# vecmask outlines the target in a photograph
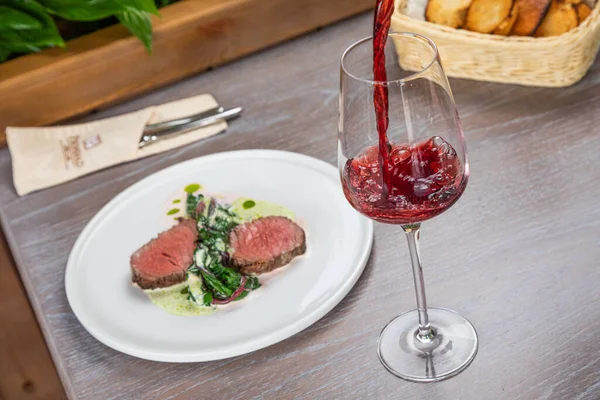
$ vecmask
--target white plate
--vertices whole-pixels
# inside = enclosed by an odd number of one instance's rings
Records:
[[[308,156],[281,151],[249,150],[216,154],[187,161],[158,172],[133,185],[114,198],[89,222],[74,245],[67,264],[65,280],[67,298],[74,313],[87,331],[104,344],[124,353],[150,360],[174,362],[195,362],[222,359],[255,351],[283,340],[307,328],[335,307],[353,287],[362,272],[370,254],[373,230],[372,223],[349,206],[342,193],[337,168]],[[277,272],[261,277],[262,287],[246,299],[211,315],[187,317],[171,315],[151,303],[144,293],[130,284],[129,255],[165,228],[165,202],[189,183],[200,183],[208,192],[254,198],[284,205],[295,212],[307,235],[307,254]]]

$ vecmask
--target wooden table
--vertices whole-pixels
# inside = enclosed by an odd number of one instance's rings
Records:
[[[129,111],[145,106],[204,92],[213,93],[223,105],[242,105],[246,111],[225,135],[144,160],[123,165],[19,199],[12,188],[10,158],[6,150],[0,152],[0,214],[12,251],[70,399],[246,399],[250,398],[359,399],[596,399],[600,397],[600,289],[600,183],[600,65],[597,61],[586,78],[576,86],[563,89],[530,88],[456,80],[451,82],[463,122],[470,152],[472,177],[465,195],[451,211],[424,225],[422,247],[430,304],[455,309],[474,323],[480,335],[480,350],[473,364],[459,376],[437,384],[418,384],[401,381],[385,371],[376,357],[376,339],[384,324],[400,312],[415,307],[407,247],[399,228],[377,225],[371,261],[354,289],[330,314],[300,334],[268,348],[228,360],[198,364],[170,364],[150,362],[123,355],[96,341],[82,328],[68,306],[63,285],[65,263],[76,238],[90,218],[116,194],[147,175],[184,160],[221,151],[250,148],[286,149],[306,154],[334,163],[336,157],[338,62],[344,47],[370,31],[371,15],[364,15],[242,60],[93,116],[98,118]]]

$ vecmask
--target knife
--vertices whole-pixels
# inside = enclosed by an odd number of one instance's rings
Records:
[[[239,117],[242,111],[242,107],[237,107],[229,109],[225,109],[222,107],[216,107],[195,115],[178,119],[163,122],[149,125],[144,128],[143,135],[137,147],[142,148],[156,142],[188,132],[189,130],[214,124],[218,122],[231,120]]]

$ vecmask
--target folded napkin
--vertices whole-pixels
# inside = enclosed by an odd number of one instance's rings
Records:
[[[209,93],[143,109],[135,112],[88,123],[66,126],[27,128],[8,127],[6,130],[7,142],[12,159],[13,179],[17,193],[21,196],[36,190],[50,187],[111,166],[173,149],[222,132],[227,128],[227,122],[220,122],[154,143],[139,149],[138,145],[145,125],[184,117],[202,112],[217,106],[216,101]]]

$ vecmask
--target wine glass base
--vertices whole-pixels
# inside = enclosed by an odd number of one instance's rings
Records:
[[[421,382],[434,382],[449,378],[461,372],[473,361],[478,349],[478,337],[473,325],[466,319],[453,311],[439,308],[429,308],[428,313],[431,327],[435,329],[436,335],[431,343],[421,343],[416,339],[418,314],[416,309],[399,315],[387,324],[381,332],[378,343],[378,353],[380,360],[387,370],[393,374],[408,381]]]

